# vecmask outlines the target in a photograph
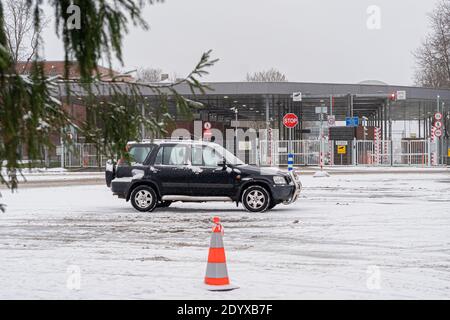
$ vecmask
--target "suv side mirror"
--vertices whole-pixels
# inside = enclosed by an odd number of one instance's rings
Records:
[[[227,165],[226,161],[227,160],[224,159],[220,160],[217,164],[217,166],[225,168]]]

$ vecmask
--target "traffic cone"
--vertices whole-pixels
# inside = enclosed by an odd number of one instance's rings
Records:
[[[238,287],[230,284],[227,270],[225,252],[223,242],[223,235],[224,231],[222,226],[220,223],[220,217],[214,217],[213,221],[215,225],[212,230],[212,235],[210,245],[205,279],[204,281],[206,286],[208,290],[213,291],[227,291],[239,288]]]

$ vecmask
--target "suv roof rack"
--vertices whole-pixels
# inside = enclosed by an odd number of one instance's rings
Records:
[[[182,142],[189,143],[187,142],[194,143],[192,142],[201,143],[199,142],[206,143],[210,143],[211,141],[200,140],[186,139],[166,138],[162,139],[143,139],[139,141],[129,141],[128,144],[150,143],[154,142],[158,143],[171,142],[177,142],[184,143]]]

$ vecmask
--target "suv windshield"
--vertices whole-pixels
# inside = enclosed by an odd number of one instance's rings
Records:
[[[234,165],[244,165],[245,163],[229,151],[221,146],[217,144],[211,144],[211,148],[212,147],[220,154],[225,158],[226,162],[226,163]]]

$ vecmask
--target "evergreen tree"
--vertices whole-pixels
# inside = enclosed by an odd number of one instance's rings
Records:
[[[8,49],[2,0],[0,0],[0,181],[11,189],[17,188],[21,165],[18,149],[22,147],[27,150],[30,167],[33,160],[41,160],[43,148],[54,148],[50,138],[53,133],[61,133],[66,144],[71,142],[66,133],[73,120],[62,108],[62,103],[68,102],[75,96],[86,106],[87,118],[79,128],[88,141],[94,143],[100,152],[109,155],[123,156],[127,141],[139,139],[139,128],[144,127],[147,132],[163,133],[167,124],[172,120],[167,110],[167,96],[172,95],[179,110],[188,114],[191,108],[199,105],[176,92],[177,85],[184,84],[188,85],[192,93],[202,93],[208,88],[199,82],[199,78],[208,73],[206,69],[214,64],[217,60],[211,60],[209,51],[203,54],[200,61],[189,75],[175,83],[158,86],[141,83],[124,83],[116,79],[104,80],[98,71],[98,62],[105,58],[111,69],[113,56],[123,64],[122,55],[122,41],[130,24],[148,30],[148,26],[142,17],[142,11],[145,6],[161,0],[47,0],[54,11],[57,35],[62,41],[65,54],[65,78],[68,78],[70,62],[75,62],[78,66],[81,78],[78,84],[56,78],[46,77],[40,61],[43,44],[39,34],[34,38],[37,53],[33,56],[31,73],[27,75],[18,73],[11,53]],[[41,30],[43,0],[27,0],[27,5],[33,13],[34,30]],[[150,89],[159,96],[158,103],[151,105],[141,93]],[[146,117],[142,113],[142,105],[146,108]],[[99,95],[101,91],[109,94]]]

